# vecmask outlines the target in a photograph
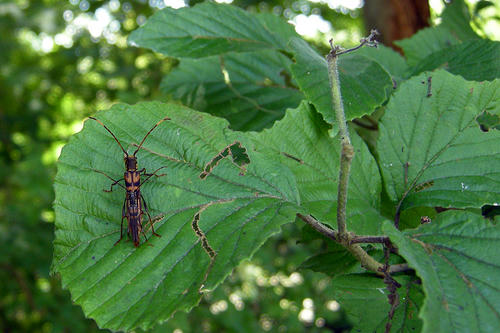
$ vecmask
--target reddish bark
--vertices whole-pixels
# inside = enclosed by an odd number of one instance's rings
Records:
[[[394,41],[409,37],[421,29],[429,26],[430,16],[429,4],[427,0],[366,0],[364,5],[365,25],[368,31],[373,28],[377,29],[381,34],[378,39],[384,44],[393,48],[399,51],[402,51],[393,44]]]

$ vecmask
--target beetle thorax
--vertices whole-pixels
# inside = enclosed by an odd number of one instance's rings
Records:
[[[136,171],[137,169],[137,161],[135,156],[130,156],[126,155],[124,158],[126,170],[129,171]]]

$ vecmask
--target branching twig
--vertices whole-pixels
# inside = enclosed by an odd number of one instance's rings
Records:
[[[387,260],[385,265],[377,261],[366,252],[358,243],[384,243],[388,249],[393,247],[388,237],[384,236],[358,236],[348,232],[346,224],[346,212],[348,185],[351,164],[354,156],[354,148],[351,143],[348,129],[341,95],[337,61],[339,55],[357,50],[364,45],[372,46],[376,47],[377,43],[374,38],[377,32],[373,29],[367,38],[362,39],[360,45],[351,49],[340,51],[340,47],[336,46],[330,40],[331,50],[327,57],[329,79],[334,109],[339,128],[341,143],[341,150],[338,191],[337,216],[337,224],[338,230],[336,231],[321,223],[311,216],[297,214],[298,217],[322,234],[339,243],[361,262],[363,267],[389,279],[391,273],[406,271],[412,269],[406,264],[389,266]],[[394,279],[393,282],[397,283]]]
[[[349,234],[346,234],[345,237],[340,237],[340,234],[336,231],[331,229],[310,216],[306,216],[299,213],[297,216],[308,224],[316,230],[326,236],[338,242],[342,245],[355,257],[360,261],[362,267],[383,276],[383,275],[379,270],[384,266],[372,257],[362,248],[359,245],[350,243],[351,239]]]
[[[356,236],[352,238],[351,243],[385,243],[389,241],[389,238],[386,236]]]
[[[401,272],[410,271],[414,269],[410,267],[409,268],[408,264],[396,264],[394,265],[390,265],[388,270],[389,274],[392,274]]]
[[[396,290],[402,286],[390,275],[389,264],[389,258],[391,250],[392,245],[388,243],[388,245],[384,247],[385,264],[381,270],[384,274],[384,282],[387,286],[389,292],[388,296],[388,300],[391,307],[388,314],[388,321],[385,328],[385,333],[389,333],[391,329],[392,325],[392,320],[396,309],[399,304],[399,295]]]
[[[376,46],[375,35],[379,33],[373,29],[368,37],[362,39],[360,45],[351,49],[340,51],[340,47],[334,46],[332,40],[330,40],[331,50],[327,56],[329,78],[333,104],[339,129],[341,141],[341,152],[339,176],[337,212],[337,222],[339,237],[346,239],[347,232],[346,223],[346,212],[348,185],[351,164],[354,156],[354,147],[352,146],[346,121],[344,108],[341,94],[340,83],[337,60],[339,55],[357,50],[364,45]]]
[[[361,121],[358,119],[353,119],[352,122],[360,127],[361,127],[368,130],[374,131],[378,130],[378,126],[370,121],[370,124],[366,124]]]
[[[334,230],[322,224],[311,216],[309,215],[303,215],[299,213],[297,213],[297,217],[298,217],[308,224],[313,228],[319,232],[327,237],[331,238],[332,240],[337,241],[337,237],[338,233]]]
[[[333,104],[339,129],[342,147],[341,152],[339,176],[337,215],[337,225],[340,236],[343,237],[347,232],[346,223],[345,225],[346,215],[347,193],[351,162],[354,155],[354,149],[351,143],[345,116],[343,103],[341,94],[337,60],[337,48],[332,45],[332,49],[327,57],[329,78]]]
[[[333,56],[339,56],[339,55],[347,53],[352,52],[364,46],[365,45],[372,47],[377,47],[378,43],[375,39],[375,37],[379,34],[377,30],[373,29],[372,29],[369,36],[360,40],[360,45],[350,49],[343,50],[338,46],[334,46],[331,39],[330,42],[331,50],[330,55],[333,51]]]
[[[356,236],[348,233],[347,241],[343,242],[338,232],[323,224],[311,216],[298,213],[297,217],[301,219],[320,233],[333,240],[341,244],[361,262],[361,266],[382,276],[380,269],[385,266],[374,259],[356,243],[360,243],[360,240],[366,240],[371,243],[379,243],[390,244],[389,238],[385,236]],[[388,271],[390,274],[412,270],[407,264],[397,264],[389,266]],[[370,239],[375,241],[369,241]]]

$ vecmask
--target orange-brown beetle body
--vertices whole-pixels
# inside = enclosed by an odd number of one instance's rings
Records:
[[[147,214],[152,230],[153,236],[162,237],[154,231],[153,223],[145,201],[140,192],[140,188],[147,180],[153,176],[161,177],[165,174],[157,175],[156,172],[165,167],[161,167],[150,174],[146,173],[145,168],[137,171],[137,161],[136,154],[150,133],[161,123],[166,120],[170,120],[170,118],[166,117],[157,122],[149,131],[145,136],[134,153],[130,156],[112,132],[99,120],[93,117],[88,118],[95,120],[107,130],[118,144],[124,153],[125,170],[123,179],[116,180],[105,174],[99,171],[107,177],[113,180],[109,190],[103,190],[106,192],[111,192],[114,185],[118,185],[122,187],[127,191],[122,210],[122,216],[120,238],[115,244],[119,243],[123,237],[123,220],[126,219],[128,223],[127,233],[134,243],[134,246],[138,247],[140,243],[140,234],[142,233],[147,241],[146,235],[143,230],[142,219],[144,212]],[[141,184],[141,174],[147,176]],[[122,186],[119,182],[123,180],[126,186]]]

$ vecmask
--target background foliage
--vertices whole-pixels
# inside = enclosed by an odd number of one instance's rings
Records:
[[[0,329],[4,331],[85,331],[98,330],[93,321],[84,319],[81,309],[72,305],[67,292],[61,290],[59,280],[49,276],[49,263],[51,259],[54,215],[51,205],[54,198],[52,187],[56,154],[69,135],[79,129],[83,118],[118,101],[130,103],[145,100],[165,100],[171,96],[199,109],[212,113],[232,100],[232,95],[223,95],[220,104],[204,103],[192,82],[176,82],[184,69],[194,66],[183,61],[170,72],[178,61],[140,48],[126,46],[126,36],[161,6],[164,2],[74,1],[53,1],[38,2],[16,1],[0,4],[0,30],[2,34],[0,60],[0,178],[2,185],[0,192],[0,277],[4,282],[0,287]],[[333,287],[326,276],[297,268],[310,255],[325,249],[327,245],[320,239],[313,241],[305,229],[302,235],[295,225],[285,226],[283,233],[267,242],[252,261],[243,263],[220,288],[203,299],[202,305],[189,314],[179,313],[166,325],[172,329],[177,327],[185,331],[196,330],[200,323],[205,330],[230,329],[298,329],[316,324],[305,319],[312,312],[317,326],[330,327],[349,326],[344,314],[333,299]],[[290,18],[300,13],[319,12],[339,30],[361,35],[359,11],[341,13],[327,9],[325,5],[302,2],[270,2],[234,1],[251,12],[270,12]],[[440,50],[440,41],[451,41],[444,28],[437,38],[430,38],[425,31],[419,37],[426,46],[433,42],[435,47],[405,48],[405,42],[400,42],[412,66],[425,58],[427,62],[412,69],[414,74],[438,67],[444,56],[423,54],[421,50]],[[81,14],[103,18],[102,8],[108,8],[112,18],[101,33],[72,25]],[[262,129],[283,116],[275,114],[271,117],[245,122],[236,114],[224,115],[236,129]],[[260,81],[259,72],[249,76],[235,77],[237,84],[251,89],[246,93],[262,96],[250,83]],[[459,74],[475,73],[484,79],[484,74],[454,66],[454,58],[447,49],[450,71]],[[395,78],[408,76],[407,68],[389,68]],[[218,94],[217,87],[224,79],[219,77],[204,94]],[[228,69],[238,74],[236,59],[228,59],[224,63]],[[458,40],[468,40],[472,33],[468,29],[459,29]],[[499,125],[495,117],[485,119],[483,126],[494,127]],[[257,67],[270,58],[264,53],[254,58]],[[275,100],[258,101],[267,109],[276,108]],[[455,54],[465,56],[462,44],[457,43]],[[199,68],[209,68],[210,58],[205,58]],[[299,96],[282,95],[289,101],[300,100]],[[334,286],[346,285],[350,281],[334,280]],[[238,110],[253,107],[247,104],[232,106]],[[475,63],[480,69],[486,63],[479,60]],[[318,95],[317,108],[321,109],[322,99]],[[487,69],[483,72],[495,76],[494,71]],[[70,42],[64,37],[66,32],[71,35]],[[271,92],[273,96],[281,94],[280,90]],[[324,49],[324,44],[318,43],[317,48]],[[161,81],[168,72],[168,79]],[[239,311],[242,307],[251,311]],[[296,47],[305,47],[298,42]]]

